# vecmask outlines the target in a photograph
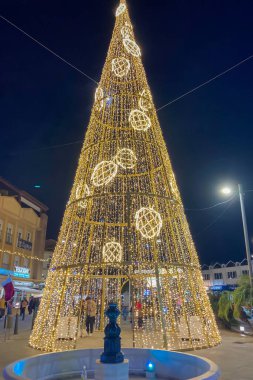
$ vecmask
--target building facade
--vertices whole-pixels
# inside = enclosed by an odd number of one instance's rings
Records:
[[[47,214],[48,208],[42,203],[24,191],[17,188],[7,181],[0,177],[0,283],[10,275],[14,281],[14,286],[18,284],[19,286],[27,284],[27,286],[31,285],[34,281],[41,281],[42,275],[42,261],[39,261],[44,258],[44,250],[48,218]]]
[[[230,261],[225,264],[216,263],[210,266],[204,265],[202,267],[202,273],[205,285],[207,290],[214,291],[231,290],[235,289],[238,285],[239,280],[242,275],[249,275],[248,263],[245,258],[242,262],[236,262]],[[253,259],[250,264],[253,266]]]

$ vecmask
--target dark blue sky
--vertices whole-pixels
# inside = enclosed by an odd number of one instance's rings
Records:
[[[73,181],[81,144],[51,149],[43,149],[53,145],[62,144],[83,139],[88,122],[95,89],[95,85],[0,19],[0,46],[1,50],[0,81],[1,145],[0,155],[1,175],[17,186],[26,190],[48,205],[50,209],[49,216],[48,237],[56,238],[65,206]],[[253,121],[253,59],[221,78],[159,112],[159,117],[183,199],[185,208],[201,208],[223,200],[217,191],[219,184],[228,181],[241,182],[246,189],[253,189],[252,167]],[[128,4],[137,40],[142,50],[143,61],[156,105],[160,106],[253,53],[252,1],[218,0],[129,0]],[[84,1],[14,0],[2,0],[0,4],[1,14],[94,78],[99,81],[114,23],[114,13],[117,2],[113,0]],[[202,263],[221,262],[231,259],[240,260],[245,257],[239,203],[235,202],[211,227],[205,228],[222,213],[226,206],[222,206],[209,211],[186,211],[191,229]],[[253,191],[245,196],[250,236],[253,237]],[[34,184],[40,184],[42,189],[34,189]]]

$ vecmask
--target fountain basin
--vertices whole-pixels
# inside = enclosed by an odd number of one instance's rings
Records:
[[[88,378],[94,379],[94,372],[96,361],[100,356],[103,349],[100,349],[84,349],[42,354],[17,361],[4,368],[3,375],[5,380],[41,380],[80,379],[82,369],[85,364],[88,374]],[[156,379],[181,380],[193,379],[198,380],[214,380],[219,379],[220,373],[217,365],[209,360],[204,358],[179,352],[160,350],[132,348],[124,348],[125,358],[129,359],[129,371],[130,379],[144,378],[147,362],[151,361],[155,365]]]

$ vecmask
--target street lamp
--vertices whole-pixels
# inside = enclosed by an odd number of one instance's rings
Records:
[[[246,254],[249,270],[249,274],[250,284],[251,288],[253,286],[252,282],[253,270],[252,272],[251,258],[249,241],[247,223],[245,210],[244,201],[244,195],[241,184],[238,184],[238,191],[240,202],[242,219],[244,236],[245,246],[246,250]],[[229,195],[233,193],[232,187],[226,186],[222,188],[221,189],[221,193],[225,195]]]

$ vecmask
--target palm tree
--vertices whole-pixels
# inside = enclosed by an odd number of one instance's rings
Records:
[[[253,298],[252,290],[248,276],[242,276],[239,281],[239,285],[236,289],[233,294],[233,302],[234,306],[233,313],[234,318],[240,318],[241,312],[243,306],[248,306],[252,308]]]
[[[253,294],[252,289],[250,285],[249,276],[242,276],[239,281],[239,286],[233,291],[235,292],[225,291],[222,293],[218,302],[218,317],[230,323],[234,317],[236,319],[240,318],[243,305],[244,306],[248,306],[252,308],[253,300]]]
[[[224,291],[221,295],[218,302],[218,316],[219,318],[228,322],[232,319],[233,302],[232,301],[232,292],[228,291]]]

